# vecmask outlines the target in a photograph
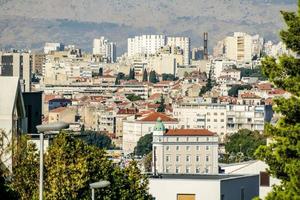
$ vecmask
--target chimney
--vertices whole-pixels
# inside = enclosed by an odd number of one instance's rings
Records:
[[[208,33],[206,32],[204,32],[204,59],[207,60],[208,60]]]

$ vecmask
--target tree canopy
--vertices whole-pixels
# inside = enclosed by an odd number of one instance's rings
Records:
[[[109,149],[113,147],[112,142],[112,141],[109,136],[105,135],[104,133],[100,133],[95,131],[85,131],[82,133],[86,136],[82,139],[89,145],[92,145],[100,148]]]
[[[256,153],[258,158],[266,162],[269,166],[268,172],[273,176],[281,180],[280,184],[272,187],[273,189],[266,198],[267,200],[286,199],[297,199],[300,195],[300,122],[300,101],[299,97],[300,93],[300,59],[290,55],[283,55],[277,60],[271,57],[266,57],[262,62],[262,66],[263,72],[274,85],[291,93],[292,95],[288,100],[282,97],[274,100],[275,105],[274,110],[282,116],[275,125],[266,124],[264,134],[272,140],[268,145],[259,147]],[[282,40],[290,50],[300,55],[300,0],[298,0],[298,13],[281,11],[283,17],[287,27],[287,28],[281,31],[280,34]]]
[[[211,72],[210,70],[209,75],[205,86],[202,87],[199,93],[199,96],[201,96],[206,93],[206,92],[211,91],[214,86],[214,83],[211,77]]]
[[[162,76],[162,80],[165,81],[174,81],[179,79],[176,77],[174,76],[176,75],[163,73]]]
[[[148,73],[146,69],[144,69],[143,74],[143,82],[148,82]]]
[[[134,101],[143,100],[143,98],[137,95],[133,94],[128,94],[130,95],[126,95],[126,98],[131,101],[133,102]]]
[[[165,106],[165,101],[163,95],[161,95],[160,102],[159,103],[159,107],[157,108],[157,112],[165,112],[166,104]]]
[[[137,143],[137,145],[134,150],[134,153],[139,156],[143,156],[149,154],[152,150],[152,141],[153,137],[151,132],[150,134],[146,134],[145,136],[141,137]]]
[[[150,71],[149,80],[151,83],[155,83],[159,82],[158,77],[157,79],[157,75],[155,71]]]
[[[228,91],[228,96],[237,97],[238,95],[238,91],[241,90],[246,90],[244,89],[249,90],[253,87],[250,85],[233,85]]]
[[[226,138],[225,149],[227,154],[231,156],[232,157],[231,162],[235,162],[251,160],[255,158],[254,155],[255,150],[261,145],[262,145],[266,144],[266,140],[264,136],[258,132],[257,131],[253,131],[246,129],[242,129],[238,131],[238,132],[231,135]]]

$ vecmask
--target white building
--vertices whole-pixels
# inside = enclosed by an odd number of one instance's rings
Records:
[[[179,174],[171,174],[169,175],[163,175],[151,177],[149,179],[149,193],[157,200],[225,200],[251,200],[255,197],[259,195],[259,175],[219,175]]]
[[[128,117],[127,119],[123,121],[123,150],[125,154],[128,154],[133,152],[135,147],[136,147],[138,140],[144,135],[152,133],[155,125],[158,118],[161,118],[167,128],[172,129],[178,128],[177,127],[178,121],[164,114],[160,113],[153,112],[149,114],[148,114],[136,119],[135,116]]]
[[[160,48],[165,46],[168,45],[174,47],[179,47],[183,50],[184,58],[184,65],[188,65],[190,61],[190,38],[186,37],[167,37],[164,35],[143,35],[141,36],[136,36],[133,38],[128,38],[128,57],[132,57],[136,55],[152,55],[156,53]]]
[[[272,190],[272,186],[275,185],[280,184],[280,180],[275,178],[271,176],[267,173],[268,166],[265,162],[257,160],[252,161],[238,163],[226,164],[221,164],[221,168],[223,169],[225,174],[231,175],[246,174],[259,174],[259,196],[261,199],[265,199],[266,195]]]
[[[108,62],[112,63],[116,62],[116,44],[106,39],[102,35],[102,37],[93,40],[93,54],[95,55],[99,55],[103,57],[108,59]]]
[[[0,76],[0,127],[1,147],[0,151],[1,155],[1,160],[7,168],[11,171],[12,169],[12,152],[8,149],[12,148],[12,142],[16,140],[18,135],[22,133],[27,133],[27,122],[24,104],[22,96],[21,88],[18,77],[8,77]],[[8,152],[2,152],[6,150]]]
[[[159,117],[153,131],[153,143],[152,160],[153,168],[152,172],[155,174],[203,174],[218,174],[218,137],[216,134],[205,129],[166,129]]]
[[[52,51],[63,51],[64,49],[64,45],[60,43],[45,43],[44,49],[44,53],[47,54],[51,52]]]

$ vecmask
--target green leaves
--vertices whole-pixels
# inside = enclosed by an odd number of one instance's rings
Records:
[[[152,150],[152,137],[153,139],[152,133],[150,134],[146,134],[145,136],[141,137],[137,143],[137,145],[134,150],[135,154],[141,156],[143,156],[150,153]]]

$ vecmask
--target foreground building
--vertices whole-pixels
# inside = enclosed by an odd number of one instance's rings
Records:
[[[154,177],[149,177],[149,191],[152,196],[157,200],[203,200],[201,199],[210,200],[250,200],[259,195],[259,175],[199,175],[192,174],[188,175],[178,174],[170,174],[168,175],[162,175]]]
[[[218,136],[214,133],[205,129],[166,129],[160,118],[159,118],[154,128],[153,133],[153,157],[152,155],[153,170],[154,174],[168,173],[175,174],[218,174]]]

